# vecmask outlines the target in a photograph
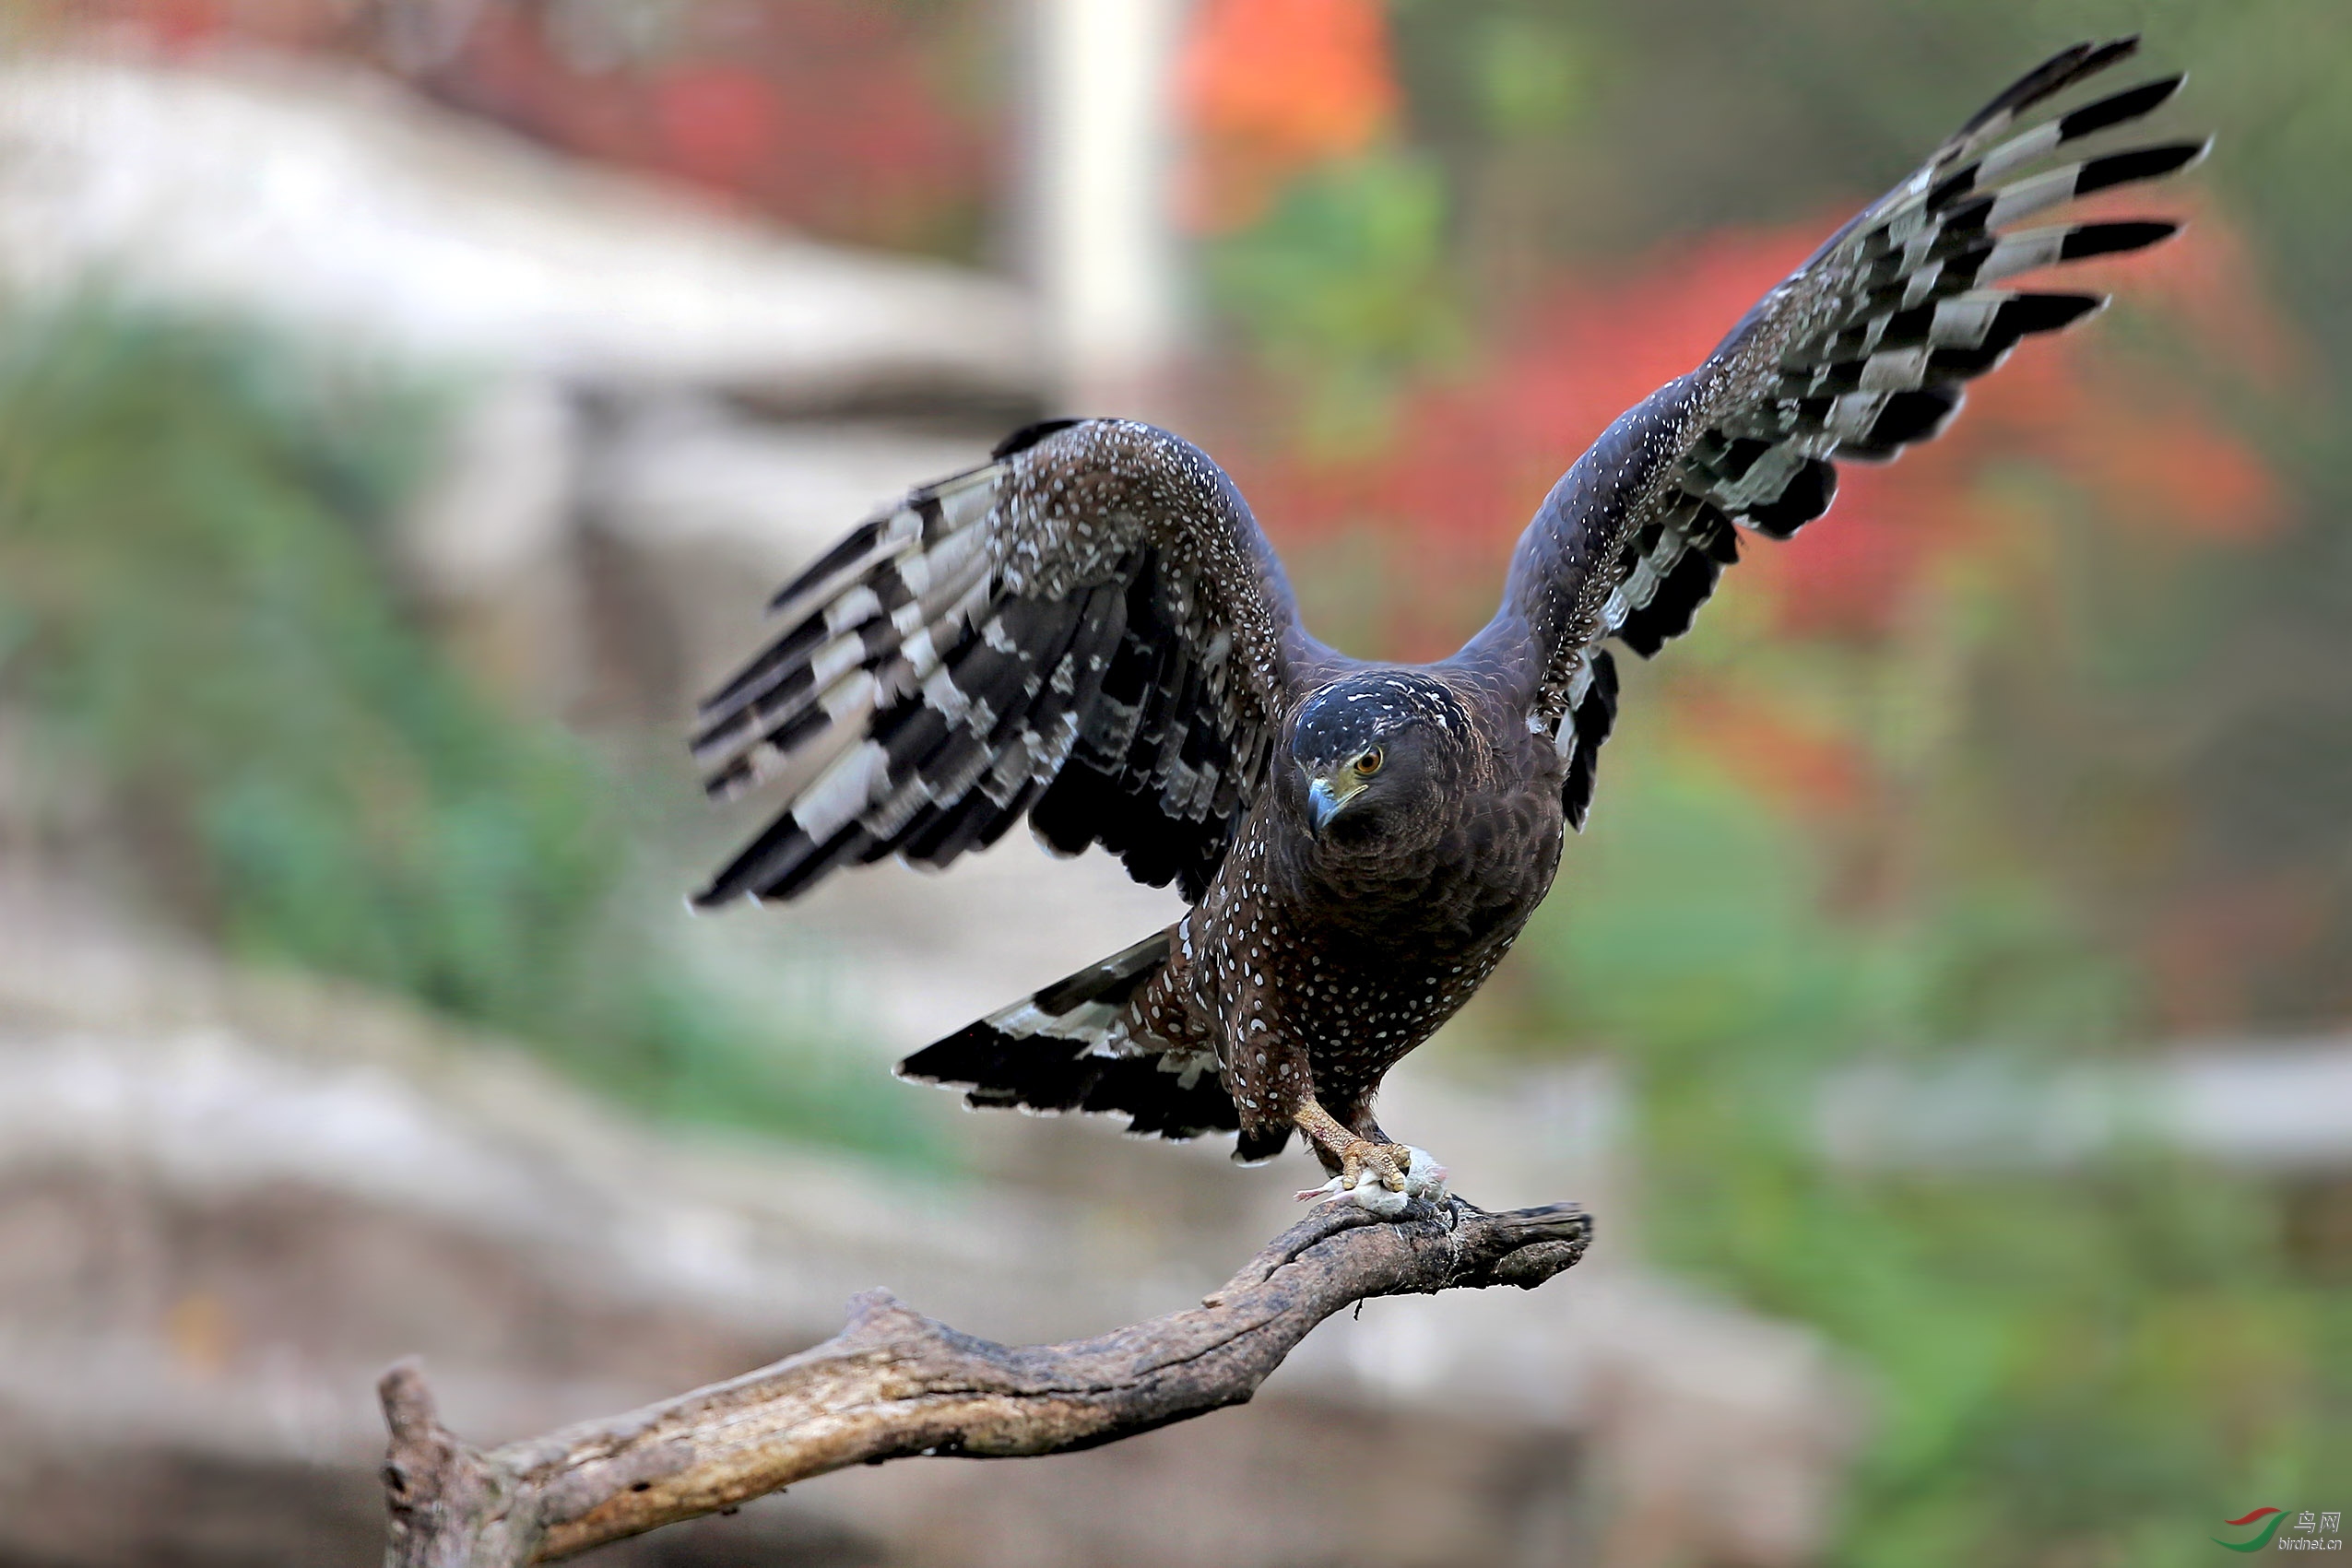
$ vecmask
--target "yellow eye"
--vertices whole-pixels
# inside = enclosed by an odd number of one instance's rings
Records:
[[[1377,772],[1382,765],[1383,756],[1379,748],[1374,748],[1359,755],[1353,763],[1353,770],[1360,775],[1368,776]]]

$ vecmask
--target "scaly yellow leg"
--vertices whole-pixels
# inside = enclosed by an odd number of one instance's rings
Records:
[[[1363,1172],[1368,1170],[1392,1193],[1405,1190],[1405,1163],[1398,1158],[1401,1146],[1384,1146],[1365,1139],[1332,1117],[1311,1095],[1306,1096],[1294,1114],[1293,1122],[1314,1145],[1340,1162],[1342,1182],[1352,1188]]]

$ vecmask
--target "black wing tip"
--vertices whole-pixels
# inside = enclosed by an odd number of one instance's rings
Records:
[[[1668,642],[1686,631],[1714,587],[1723,564],[1703,548],[1692,546],[1659,584],[1649,604],[1626,619],[1616,633],[1617,642],[1646,660],[1656,655]]]
[[[2155,145],[2106,155],[2083,163],[2072,195],[2078,199],[2119,185],[2163,178],[2193,166],[2210,153],[2214,138],[2210,136]]]
[[[2016,295],[2002,311],[2003,327],[2013,325],[2019,336],[2044,334],[2066,329],[2104,310],[2110,299],[2102,294],[2035,292]]]
[[[709,912],[743,898],[756,904],[790,902],[799,897],[871,842],[853,821],[821,843],[812,841],[788,812],[757,836],[688,900],[691,908]]]
[[[2070,262],[2137,252],[2169,240],[2184,229],[2184,222],[2175,219],[2130,219],[2078,226],[2061,244],[2060,261]]]
[[[691,900],[696,907],[711,910],[745,896],[756,902],[788,902],[798,897],[871,842],[854,820],[821,843],[814,842],[789,813],[780,817],[739,852]]]
[[[2140,46],[2140,35],[2133,33],[2105,41],[2083,40],[2058,51],[2020,76],[1969,119],[1960,129],[1960,138],[1968,137],[2002,116],[2022,112],[2071,86],[2134,54]]]
[[[1575,739],[1569,769],[1563,786],[1563,809],[1569,827],[1580,832],[1587,820],[1595,786],[1598,752],[1613,729],[1621,685],[1613,654],[1605,648],[1591,652],[1592,680],[1568,722],[1574,726]]]
[[[763,833],[710,878],[703,887],[689,897],[690,907],[705,912],[718,909],[752,893],[754,878],[751,875],[753,865],[768,846],[771,834]]]
[[[890,510],[859,523],[773,595],[765,607],[772,612],[783,607],[796,597],[814,588],[826,578],[846,568],[879,539]]]
[[[978,1088],[977,1062],[972,1059],[976,1052],[994,1054],[1015,1043],[1013,1039],[983,1021],[976,1021],[899,1060],[892,1068],[892,1076],[903,1081],[951,1088]]]
[[[2106,41],[2089,44],[2087,53],[2070,79],[2076,80],[2099,72],[2135,55],[2141,48],[2143,37],[2138,31],[2116,36]]]
[[[1932,382],[1927,384],[1892,393],[1881,407],[1866,434],[1856,440],[1840,442],[1835,454],[1838,461],[1879,465],[1894,461],[1906,447],[1934,439],[1956,416],[1966,402],[1966,390],[1955,382]]]
[[[2062,140],[2072,141],[2146,116],[2173,98],[2186,82],[2188,72],[2181,71],[2146,81],[2061,116],[2058,122]]]
[[[1803,525],[1826,514],[1835,499],[1838,477],[1833,464],[1818,458],[1809,458],[1793,473],[1778,498],[1751,509],[1746,515],[1751,525],[1765,536],[1783,540],[1792,537]]]
[[[689,908],[698,913],[710,913],[741,901],[757,904],[770,902],[772,896],[759,888],[746,863],[751,857],[748,854],[712,877],[704,886],[688,897]]]
[[[1873,446],[1896,447],[1932,438],[1957,413],[1965,398],[1959,388],[1930,385],[1892,393],[1873,424],[1865,443]]]

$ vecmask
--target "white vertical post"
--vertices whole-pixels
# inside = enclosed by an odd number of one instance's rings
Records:
[[[1170,217],[1177,142],[1172,77],[1186,0],[1035,0],[1033,144],[1034,259],[1052,361],[1063,403],[1072,411],[1106,414],[1147,412],[1176,352],[1182,323],[1176,243]]]

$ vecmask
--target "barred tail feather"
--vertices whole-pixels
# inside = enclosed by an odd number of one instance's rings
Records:
[[[1164,930],[910,1055],[896,1068],[900,1077],[964,1090],[967,1103],[975,1108],[1015,1107],[1040,1114],[1075,1111],[1125,1114],[1129,1133],[1183,1139],[1239,1127],[1236,1108],[1220,1082],[1214,1055],[1204,1049],[1175,1049],[1130,1032],[1126,1016],[1129,1003],[1168,961],[1171,936]]]

